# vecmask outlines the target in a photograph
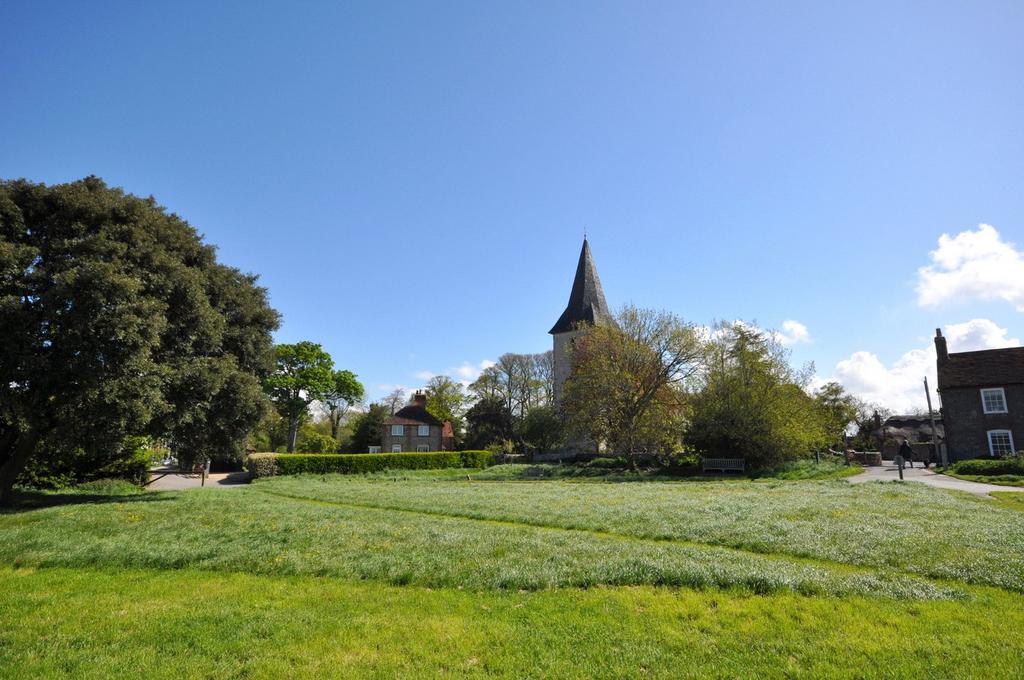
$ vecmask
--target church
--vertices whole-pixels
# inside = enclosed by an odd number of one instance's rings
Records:
[[[603,290],[587,239],[584,237],[583,243],[568,303],[565,309],[549,332],[553,336],[554,386],[554,400],[556,406],[560,404],[565,383],[571,372],[571,358],[568,351],[574,339],[586,333],[586,326],[614,323],[613,318],[608,309]]]

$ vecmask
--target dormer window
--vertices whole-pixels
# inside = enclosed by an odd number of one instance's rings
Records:
[[[991,414],[1008,413],[1004,389],[1000,388],[990,388],[981,390],[981,395],[984,414]]]
[[[417,434],[422,437],[429,436],[430,432],[430,425],[419,425]]]

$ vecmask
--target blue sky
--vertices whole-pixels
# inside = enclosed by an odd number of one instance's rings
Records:
[[[611,307],[631,303],[673,311],[696,323],[742,318],[773,329],[796,320],[808,333],[791,344],[795,362],[815,361],[820,377],[840,377],[851,389],[897,408],[911,408],[935,327],[953,327],[953,350],[1016,344],[1024,333],[1024,87],[1024,3],[975,2],[382,3],[15,3],[5,8],[0,26],[0,175],[56,183],[94,174],[133,193],[151,195],[196,226],[230,264],[258,274],[284,318],[278,341],[320,341],[341,365],[358,373],[375,397],[394,385],[419,386],[425,373],[466,372],[506,351],[535,352],[551,347],[547,331],[566,303],[583,232],[586,228]],[[951,237],[933,261],[942,233]]]

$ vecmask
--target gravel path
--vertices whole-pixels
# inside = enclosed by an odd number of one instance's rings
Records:
[[[934,487],[964,491],[980,495],[986,495],[994,491],[1024,492],[1024,487],[1013,487],[968,481],[937,473],[930,469],[926,469],[916,463],[914,468],[904,468],[904,480],[923,483]],[[875,481],[899,481],[898,469],[893,461],[883,461],[883,466],[866,467],[863,473],[845,479],[854,484]]]
[[[179,490],[201,487],[201,477],[197,474],[170,474],[149,484],[147,488],[160,491]],[[213,488],[238,488],[244,486],[248,483],[248,474],[244,472],[233,472],[229,473],[213,473],[207,476],[205,486]]]

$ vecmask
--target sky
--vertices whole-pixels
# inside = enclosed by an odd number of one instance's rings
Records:
[[[57,184],[93,174],[134,194],[149,195],[196,227],[229,265],[257,274],[283,318],[277,342],[318,341],[377,398],[398,386],[415,389],[434,373],[469,380],[503,352],[540,352],[552,347],[548,331],[566,304],[585,230],[611,307],[627,304],[673,312],[698,325],[740,319],[780,332],[797,364],[814,361],[818,381],[838,379],[854,393],[900,412],[925,407],[922,377],[934,374],[933,331],[943,327],[952,351],[1019,345],[1024,329],[1024,2],[961,2],[322,2],[29,2],[7,4],[0,23],[0,176]]]

